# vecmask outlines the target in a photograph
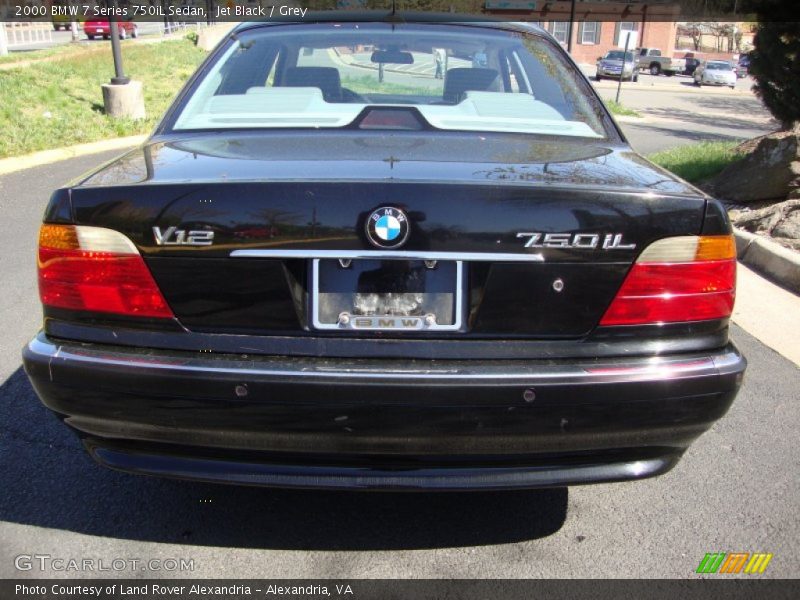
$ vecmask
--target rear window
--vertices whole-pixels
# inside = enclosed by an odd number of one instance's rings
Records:
[[[423,24],[352,23],[272,26],[241,32],[194,86],[174,124],[173,130],[197,130],[238,128],[341,128],[354,124],[368,107],[407,109],[436,129],[516,133],[593,138],[607,138],[600,115],[602,108],[596,103],[582,77],[549,40],[540,35],[461,25]],[[416,120],[395,116],[371,121],[399,129]]]

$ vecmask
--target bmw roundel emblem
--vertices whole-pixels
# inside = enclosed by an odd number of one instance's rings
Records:
[[[366,234],[371,243],[380,248],[397,248],[405,243],[409,234],[409,225],[407,216],[402,210],[392,207],[382,207],[375,210],[369,215],[366,225]]]

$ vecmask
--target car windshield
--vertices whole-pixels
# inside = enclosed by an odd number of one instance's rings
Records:
[[[728,63],[722,62],[710,62],[706,67],[710,70],[732,70],[732,66]]]
[[[605,58],[609,60],[623,60],[623,54],[626,61],[631,62],[634,60],[632,52],[625,54],[624,51],[610,51],[606,54]]]
[[[444,130],[507,132],[606,139],[601,107],[575,68],[563,58],[563,52],[542,35],[495,28],[445,24],[333,23],[269,26],[240,31],[193,86],[172,128],[176,130],[243,128],[331,128],[357,126],[362,129],[413,129],[427,126]]]

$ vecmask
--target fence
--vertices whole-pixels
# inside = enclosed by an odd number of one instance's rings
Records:
[[[53,25],[48,22],[8,22],[3,24],[9,49],[19,46],[24,46],[51,43],[53,39]]]

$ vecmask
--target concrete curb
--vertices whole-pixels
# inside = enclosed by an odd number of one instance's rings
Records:
[[[788,290],[800,295],[800,254],[784,247],[766,238],[734,227],[738,259],[744,264],[763,274]]]
[[[0,159],[0,175],[6,174],[81,156],[114,150],[120,150],[132,147],[142,143],[148,135],[138,135],[136,136],[124,137],[42,151],[22,156]]]

